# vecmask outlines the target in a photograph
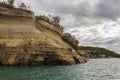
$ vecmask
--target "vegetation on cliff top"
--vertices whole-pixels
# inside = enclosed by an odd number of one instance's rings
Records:
[[[15,0],[6,0],[8,1],[4,1],[0,2],[0,7],[11,8],[16,8],[16,6],[14,4]],[[22,2],[22,4],[21,2],[18,6],[18,8],[23,9],[27,9],[26,5]]]
[[[64,29],[60,24],[60,20],[61,20],[59,16],[54,16],[48,15],[48,17],[44,15],[39,15],[41,16],[36,16],[36,20],[38,21],[42,20],[48,22],[48,23],[60,28],[61,29],[63,34],[62,39],[67,43],[70,45],[71,45],[71,48],[72,46],[75,50],[78,46],[79,42],[75,37],[76,36],[74,36],[69,33],[64,33],[64,32],[63,28]]]
[[[9,0],[6,2],[4,1],[0,2],[0,7],[3,7],[12,8],[16,7],[12,4],[14,4],[14,0]]]
[[[79,48],[78,47],[79,42],[74,36],[69,33],[64,33],[63,38],[63,40],[69,44],[75,49]]]
[[[60,24],[60,17],[59,16],[55,16],[47,15],[49,16],[42,15],[38,15],[40,16],[36,16],[36,20],[38,21],[42,20],[47,22],[55,26],[60,26],[58,27],[62,26]]]
[[[89,58],[106,58],[109,57],[107,58],[112,57],[120,57],[120,54],[117,54],[116,52],[108,50],[108,49],[97,47],[83,46],[79,46],[77,50],[84,51],[86,53],[82,55]]]

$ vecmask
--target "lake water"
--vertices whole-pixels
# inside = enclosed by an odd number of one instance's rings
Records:
[[[84,64],[80,64],[68,66],[48,66],[32,67],[0,67],[0,80],[120,80],[120,59],[93,59],[88,62],[89,63]]]

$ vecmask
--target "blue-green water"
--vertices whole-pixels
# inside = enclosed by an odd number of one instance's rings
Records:
[[[93,59],[88,62],[89,63],[83,64],[74,65],[68,66],[47,66],[31,67],[0,67],[0,80],[120,80],[120,59]]]

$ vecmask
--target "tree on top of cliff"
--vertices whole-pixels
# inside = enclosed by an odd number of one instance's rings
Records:
[[[75,49],[79,48],[78,47],[79,42],[74,36],[69,33],[64,33],[63,38],[63,40],[69,44]]]
[[[61,26],[59,25],[60,21],[60,17],[58,16],[53,16],[53,17],[50,15],[47,16],[43,15],[39,15],[41,16],[36,16],[36,20],[38,21],[43,20],[51,24],[57,26]]]
[[[51,16],[49,13],[48,16],[43,15],[37,16],[36,17],[36,21],[40,22],[38,21],[44,21],[49,23],[50,24],[54,25],[56,27],[60,28],[63,33],[63,29],[65,29],[59,24],[60,22],[60,17],[58,16]]]
[[[9,5],[13,6],[13,5],[15,1],[16,0],[9,0],[7,1]]]
[[[4,1],[0,2],[0,7],[12,8],[16,8],[14,5],[15,0],[7,0],[7,2]],[[18,5],[18,8],[25,9],[26,10],[27,9],[26,5],[22,2],[22,3]],[[30,6],[27,7],[30,8]]]
[[[57,24],[61,23],[60,22],[60,17],[58,16],[53,16],[52,18],[54,23]]]
[[[27,9],[26,5],[22,2],[19,7],[19,8],[23,9]]]
[[[4,1],[0,2],[0,7],[12,8],[16,7],[12,4],[14,4],[14,0],[9,0],[6,2]]]
[[[38,21],[43,20],[47,22],[49,22],[49,18],[48,17],[44,15],[39,15],[41,16],[36,16],[36,20]]]

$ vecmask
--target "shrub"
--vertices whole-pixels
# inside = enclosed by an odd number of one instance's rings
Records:
[[[4,1],[2,2],[0,2],[0,7],[12,8],[14,8],[14,6],[9,4],[10,3],[8,3]]]
[[[0,7],[13,8],[15,8],[14,4],[15,0],[7,0],[7,2],[4,1],[0,2]],[[22,2],[19,6],[19,8],[23,9],[27,9],[26,5],[23,3]],[[30,6],[29,5],[29,7],[30,7]]]
[[[61,26],[59,25],[60,21],[60,17],[58,16],[53,16],[53,17],[50,15],[47,16],[43,15],[39,15],[41,16],[36,16],[36,20],[39,21],[39,20],[43,20],[51,24],[57,26]]]
[[[23,9],[27,9],[26,5],[22,2],[19,7],[19,8]]]
[[[69,33],[64,33],[63,38],[63,40],[69,44],[75,49],[77,49],[79,42],[74,36]]]
[[[36,16],[36,21],[38,21],[38,22],[42,20],[60,29],[63,34],[63,30],[64,28],[59,24],[60,22],[60,17],[58,16],[53,16],[53,18],[50,14],[47,16],[44,15]]]
[[[56,16],[52,17],[53,21],[55,24],[59,24],[60,22],[60,17],[59,16]]]
[[[50,20],[47,16],[43,15],[39,15],[41,16],[36,16],[36,20],[39,21],[39,20],[43,20],[47,22],[50,22]]]
[[[9,5],[13,6],[15,0],[9,0],[7,1]]]

